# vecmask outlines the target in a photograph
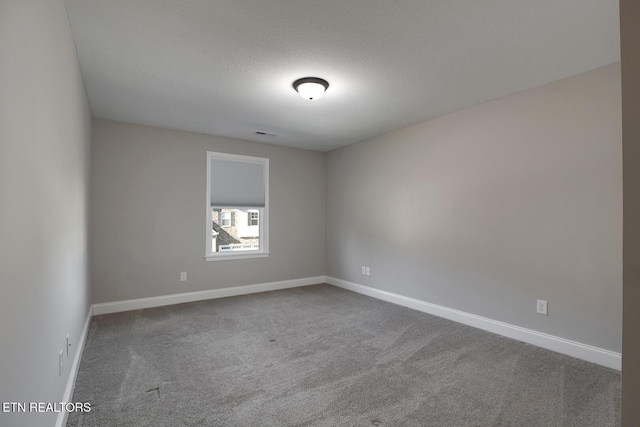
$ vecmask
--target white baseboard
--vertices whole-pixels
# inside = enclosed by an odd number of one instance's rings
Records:
[[[256,293],[311,285],[325,283],[325,276],[318,276],[313,277],[250,285],[177,294],[104,303],[93,304],[93,314],[98,315],[155,307],[198,301]]]
[[[328,276],[314,277],[194,292],[97,304],[90,307],[78,345],[65,390],[62,402],[69,402],[72,398],[75,383],[91,320],[94,315],[113,313],[197,301],[256,293],[326,283],[345,289],[444,318],[564,354],[621,371],[621,354],[592,346],[509,324],[423,301]],[[60,427],[66,425],[68,413],[60,411],[55,426]]]
[[[517,326],[453,309],[362,285],[327,276],[325,281],[332,285],[406,307],[451,320],[534,345],[560,353],[617,370],[621,370],[621,354],[615,352]]]
[[[81,334],[78,341],[77,346],[66,387],[61,402],[71,402],[75,385],[76,379],[80,364],[81,359],[84,349],[86,339],[88,335],[89,328],[93,314],[93,306],[91,306],[88,311],[87,317]],[[68,412],[62,410],[58,415],[56,422],[55,427],[63,427],[67,424]]]

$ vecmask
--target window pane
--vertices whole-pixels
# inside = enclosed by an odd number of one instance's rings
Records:
[[[213,213],[212,236],[212,252],[258,251],[260,250],[260,229],[258,221],[259,216],[259,212],[254,209],[250,210],[240,207],[226,207],[224,208],[214,208]],[[235,221],[230,220],[235,217]]]
[[[248,221],[248,225],[251,226],[258,226],[259,224],[258,220],[259,216],[259,213],[256,211],[250,211],[249,214]]]
[[[223,227],[230,227],[231,225],[231,212],[227,210],[223,210],[220,214],[220,225]]]

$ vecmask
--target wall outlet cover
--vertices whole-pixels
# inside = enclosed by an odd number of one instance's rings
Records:
[[[548,309],[547,301],[543,300],[537,300],[537,308],[536,312],[539,314],[546,315],[548,314],[547,308]]]

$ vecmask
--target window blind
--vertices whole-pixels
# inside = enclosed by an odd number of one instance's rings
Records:
[[[211,190],[211,206],[248,207],[265,207],[265,168],[263,164],[212,159],[210,168]]]

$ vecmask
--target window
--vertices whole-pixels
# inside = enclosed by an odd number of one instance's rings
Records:
[[[206,231],[206,249],[205,258],[210,261],[246,258],[265,257],[269,255],[268,246],[268,159],[264,158],[209,152],[207,156]]]
[[[221,227],[230,227],[231,225],[231,212],[229,211],[220,211],[220,223],[219,223]]]
[[[258,226],[259,224],[259,212],[257,211],[250,211],[248,217],[248,226]]]

